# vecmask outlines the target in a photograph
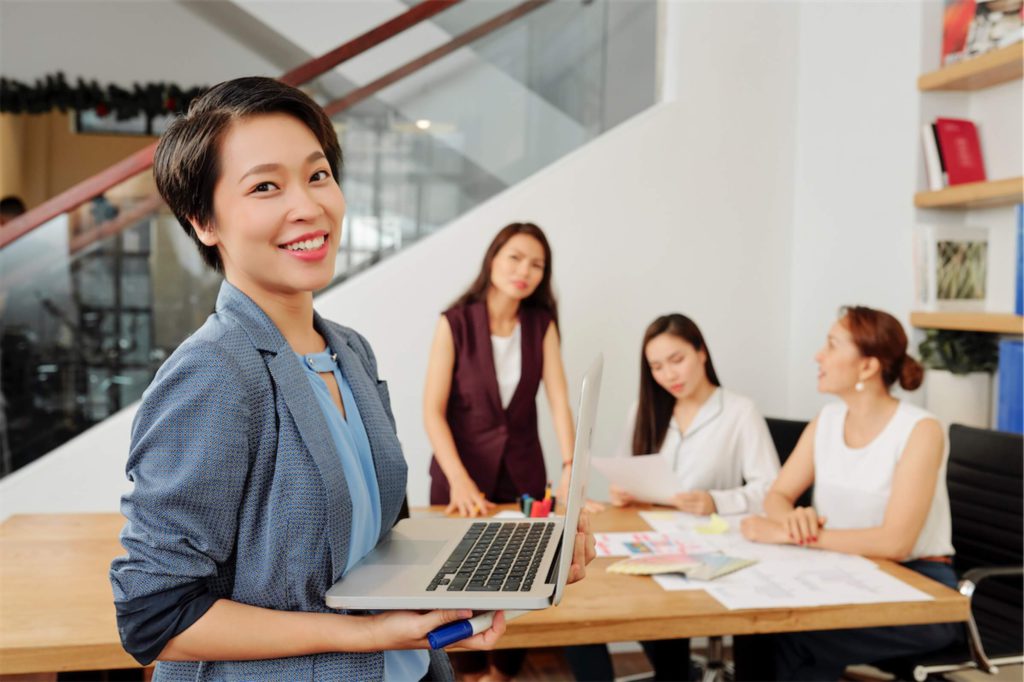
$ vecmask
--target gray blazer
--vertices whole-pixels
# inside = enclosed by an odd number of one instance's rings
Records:
[[[114,560],[110,573],[116,603],[205,582],[214,596],[276,610],[326,612],[324,593],[342,574],[348,558],[352,508],[342,466],[322,413],[297,357],[262,309],[231,284],[223,282],[214,314],[169,357],[146,392],[133,425],[127,473],[135,488],[121,500],[127,522],[120,538],[127,554]],[[396,433],[386,383],[378,379],[374,355],[362,335],[316,316],[313,324],[335,352],[351,387],[370,442],[381,497],[382,534],[396,523],[405,495],[407,468]],[[376,680],[384,678],[382,653],[334,653],[281,659],[233,662],[159,662],[155,680]],[[430,678],[453,679],[451,668],[444,653],[431,652]]]

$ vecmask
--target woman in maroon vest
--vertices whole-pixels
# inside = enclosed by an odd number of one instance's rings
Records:
[[[542,229],[531,223],[512,223],[499,232],[486,251],[480,273],[472,285],[439,320],[430,354],[424,400],[424,424],[435,453],[431,465],[431,504],[448,504],[446,512],[475,517],[486,513],[497,503],[515,502],[523,492],[539,499],[544,495],[547,478],[537,425],[536,393],[543,379],[561,451],[563,465],[558,497],[564,499],[573,449],[574,430],[557,328],[557,304],[551,288],[552,254]],[[509,679],[519,671],[525,651],[508,650],[495,654],[488,672],[486,655],[468,654],[451,658],[465,679]]]

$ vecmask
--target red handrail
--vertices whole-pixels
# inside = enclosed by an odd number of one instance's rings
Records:
[[[157,143],[154,143],[64,191],[5,224],[0,230],[0,250],[57,216],[69,211],[152,166]],[[282,81],[291,85],[300,85],[367,50],[463,0],[424,0],[405,12],[349,41],[323,56],[306,63],[281,76]]]
[[[353,106],[357,103],[375,94],[389,85],[419,70],[464,46],[504,26],[549,2],[551,0],[528,0],[461,34],[449,42],[417,58],[341,98],[332,101],[324,106],[325,112],[330,116]]]

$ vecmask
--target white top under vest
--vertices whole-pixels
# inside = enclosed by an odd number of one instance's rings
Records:
[[[850,448],[845,441],[844,429],[848,406],[842,401],[824,406],[818,417],[814,445],[814,465],[815,469],[813,503],[818,515],[827,517],[826,528],[837,529],[881,527],[890,497],[895,468],[905,449],[912,431],[919,421],[935,417],[919,407],[901,400],[894,415],[875,439],[863,448]],[[929,556],[948,556],[954,553],[951,538],[951,515],[946,483],[946,466],[949,449],[946,445],[928,516],[908,560]]]
[[[718,387],[704,403],[685,432],[681,434],[675,419],[671,419],[659,453],[667,459],[677,476],[679,491],[705,490],[713,497],[718,514],[758,513],[762,510],[764,497],[779,472],[779,460],[765,420],[750,399]],[[634,403],[619,454],[626,457],[631,454],[637,407]]]
[[[522,364],[521,340],[522,336],[520,324],[517,322],[511,336],[505,337],[491,335],[492,352],[502,407],[507,408],[520,381]]]

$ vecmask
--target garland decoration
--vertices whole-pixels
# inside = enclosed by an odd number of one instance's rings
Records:
[[[87,83],[80,76],[73,86],[68,84],[62,71],[36,80],[33,85],[12,79],[0,78],[0,112],[39,114],[55,110],[80,112],[94,110],[100,116],[114,115],[118,121],[133,119],[143,112],[149,120],[162,115],[185,111],[193,99],[202,94],[209,86],[197,86],[185,89],[175,84],[161,82],[141,84],[134,82],[130,89],[111,84],[103,88],[94,80]]]

